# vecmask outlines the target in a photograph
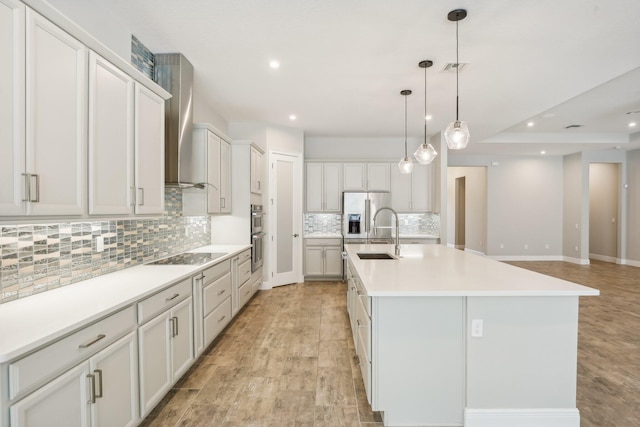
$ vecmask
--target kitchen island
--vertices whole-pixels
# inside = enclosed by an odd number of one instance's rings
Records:
[[[384,424],[396,426],[537,427],[580,427],[580,417],[576,405],[577,337],[578,330],[578,297],[600,294],[598,290],[525,270],[476,255],[439,245],[402,245],[400,259],[360,259],[358,253],[394,253],[394,245],[345,245],[348,257],[348,307],[354,339],[369,402],[373,410],[383,412]]]

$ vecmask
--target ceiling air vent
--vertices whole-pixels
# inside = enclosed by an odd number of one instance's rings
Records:
[[[565,127],[566,129],[577,128],[583,127],[583,125],[577,124],[573,124]]]
[[[456,71],[456,67],[458,64],[459,68],[459,72],[461,72],[465,69],[467,65],[470,65],[467,63],[458,63],[460,64],[452,63],[447,63],[442,70],[442,72],[449,73],[455,73]]]

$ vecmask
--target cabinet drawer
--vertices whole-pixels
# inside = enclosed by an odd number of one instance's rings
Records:
[[[138,323],[141,324],[151,319],[160,313],[170,308],[179,302],[191,295],[192,283],[191,279],[189,278],[145,299],[138,304]]]
[[[231,276],[229,272],[227,273],[210,284],[203,289],[203,295],[204,307],[203,314],[205,317],[226,299],[231,295]]]
[[[368,359],[372,358],[371,357],[371,348],[370,344],[371,338],[371,324],[370,319],[367,314],[364,305],[360,299],[357,304],[356,311],[356,325],[358,340],[362,343],[362,347],[365,352]]]
[[[242,308],[249,300],[253,294],[253,289],[252,284],[249,280],[246,283],[239,288],[239,307]]]
[[[342,247],[342,238],[306,238],[304,243],[308,246],[337,246]]]
[[[109,316],[37,351],[9,365],[10,400],[14,400],[27,392],[34,387],[59,374],[64,368],[74,365],[110,344],[135,327],[135,309],[134,305]]]
[[[356,291],[358,298],[361,302],[364,308],[366,313],[369,318],[371,317],[371,298],[366,295],[364,288],[359,278],[356,276],[354,279],[354,283],[356,287]]]
[[[203,275],[204,277],[203,282],[203,286],[213,282],[224,275],[230,272],[230,259],[222,262],[204,270]]]
[[[239,265],[245,262],[246,261],[251,259],[251,249],[247,249],[239,254],[238,257],[238,263]]]
[[[371,378],[372,366],[370,358],[365,349],[365,345],[361,339],[360,340],[361,335],[357,334],[358,338],[356,344],[356,350],[363,380],[368,401],[371,405],[372,400],[371,397]]]
[[[251,260],[248,260],[244,262],[239,264],[238,269],[238,284],[241,285],[245,283],[251,276]]]
[[[231,298],[228,298],[204,319],[204,329],[205,347],[209,345],[229,322],[231,319],[232,306],[231,305]]]

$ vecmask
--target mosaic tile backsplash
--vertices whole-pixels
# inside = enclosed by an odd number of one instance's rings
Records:
[[[133,66],[148,77],[153,80],[154,78],[155,60],[155,56],[139,39],[132,35],[131,38],[131,62]]]
[[[126,219],[38,224],[0,225],[0,304],[9,301],[137,265],[209,244],[211,228],[210,218],[206,216],[182,217],[182,191],[177,188],[165,188],[165,213],[162,217],[142,219]],[[98,236],[104,237],[104,252],[97,252],[95,241]]]
[[[414,214],[398,214],[400,222],[400,234],[425,234],[433,236],[439,236],[440,222],[439,214],[431,213],[418,213]],[[341,214],[326,214],[304,213],[304,234],[315,232],[334,232],[341,233],[342,219]]]

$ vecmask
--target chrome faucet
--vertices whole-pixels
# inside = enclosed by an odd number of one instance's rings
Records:
[[[382,207],[374,214],[373,221],[374,232],[376,228],[375,222],[377,215],[384,210],[388,210],[392,212],[395,217],[395,255],[400,257],[399,231],[399,220],[397,212],[393,209],[389,207]]]

